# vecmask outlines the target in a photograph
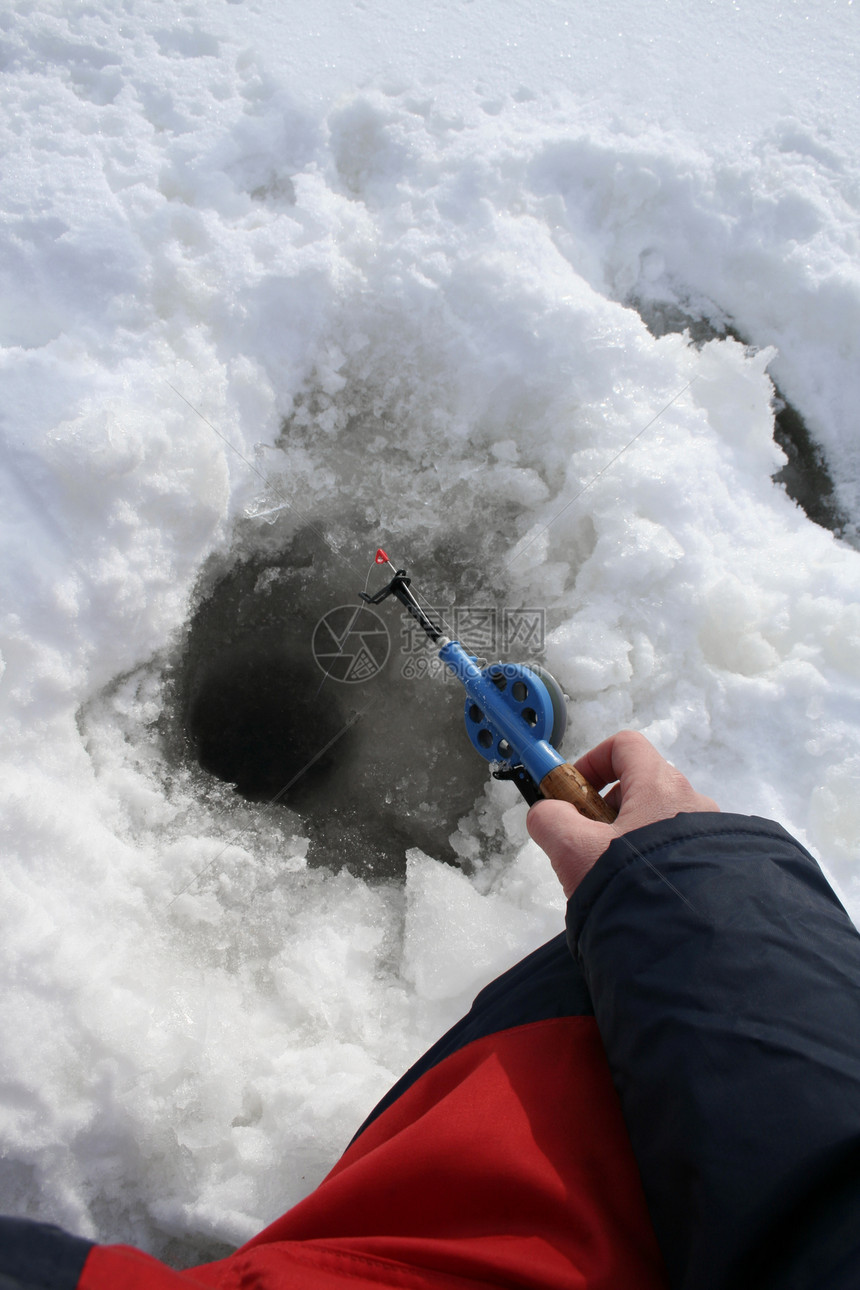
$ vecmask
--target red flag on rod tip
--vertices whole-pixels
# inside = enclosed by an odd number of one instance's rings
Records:
[[[381,547],[376,551],[375,562],[377,564],[382,564],[389,563],[389,558],[386,553]]]

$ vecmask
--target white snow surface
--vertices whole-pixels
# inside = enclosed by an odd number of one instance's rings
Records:
[[[857,6],[852,0],[568,3],[545,0],[199,3],[8,3],[0,17],[0,436],[2,774],[0,778],[0,1207],[189,1263],[249,1237],[320,1181],[374,1103],[491,976],[562,928],[563,900],[507,786],[492,785],[457,835],[468,873],[413,851],[405,887],[306,865],[307,842],[277,817],[166,763],[153,729],[162,704],[161,668],[180,638],[204,562],[252,550],[263,513],[286,502],[321,526],[358,508],[420,573],[422,546],[445,529],[474,543],[474,568],[501,556],[511,594],[554,615],[546,661],[570,695],[576,754],[621,726],[638,727],[724,808],[778,818],[818,855],[856,920],[860,911],[860,553],[810,521],[771,479],[784,457],[774,444],[771,373],[825,452],[844,514],[860,523],[860,125]],[[651,335],[630,302],[656,302],[727,319],[744,341]]]

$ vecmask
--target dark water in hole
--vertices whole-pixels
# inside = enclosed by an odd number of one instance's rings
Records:
[[[404,873],[406,848],[417,845],[440,859],[456,859],[447,839],[487,782],[488,766],[470,747],[463,728],[463,691],[455,681],[415,674],[417,657],[426,667],[433,654],[422,646],[416,656],[414,632],[401,640],[402,610],[390,599],[374,613],[359,610],[357,579],[311,530],[295,535],[281,550],[242,558],[215,580],[192,617],[174,684],[176,708],[188,751],[207,772],[232,785],[249,802],[279,802],[298,813],[311,840],[309,864],[344,866],[365,877],[396,878]],[[345,679],[347,656],[360,674],[373,672],[383,657],[386,633],[389,649],[381,670],[360,680]],[[342,651],[336,643],[356,612],[360,613]],[[314,655],[314,640],[318,656],[328,649],[324,671]],[[364,666],[359,656],[363,641],[369,647]],[[390,575],[380,569],[376,582],[381,586]]]

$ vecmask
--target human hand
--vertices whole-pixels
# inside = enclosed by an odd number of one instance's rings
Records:
[[[532,805],[526,818],[529,834],[547,854],[568,898],[615,837],[682,812],[720,811],[712,799],[697,793],[684,776],[663,758],[644,736],[632,731],[623,731],[606,740],[575,762],[576,769],[599,791],[617,779],[606,800],[618,810],[617,820],[611,825],[588,820],[567,802],[546,799]]]

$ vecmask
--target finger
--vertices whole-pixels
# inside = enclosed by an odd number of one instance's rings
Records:
[[[546,799],[533,805],[527,816],[527,826],[530,836],[546,852],[567,896],[571,895],[573,891],[615,836],[615,831],[608,825],[586,819],[570,804],[562,801]]]
[[[613,735],[581,756],[574,764],[576,769],[600,792],[606,785],[615,781],[619,776],[613,771],[612,756],[612,749],[617,736]]]
[[[612,736],[587,753],[575,763],[576,768],[599,790],[611,783],[621,780],[622,795],[626,797],[631,790],[640,789],[654,782],[668,766],[665,760],[645,737],[636,731],[624,730]]]

